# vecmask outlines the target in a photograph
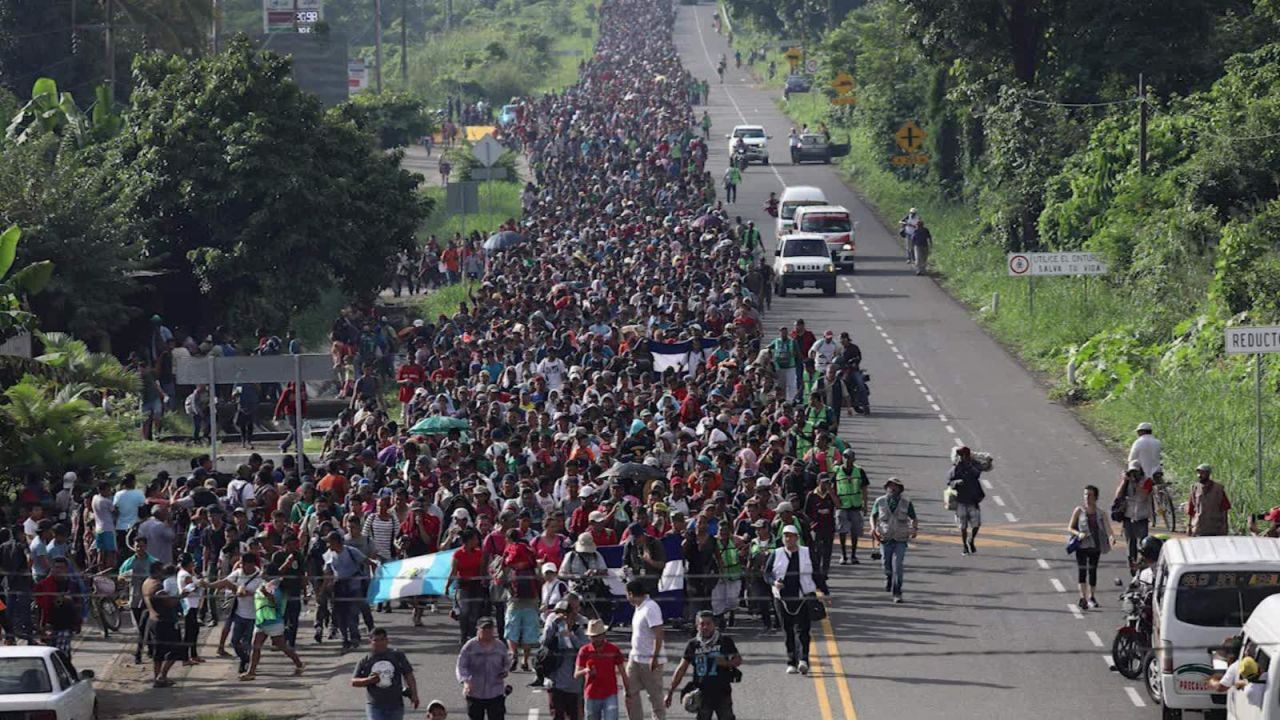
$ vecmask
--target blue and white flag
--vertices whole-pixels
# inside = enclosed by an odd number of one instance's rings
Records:
[[[452,564],[452,558],[456,550],[451,550],[383,563],[378,567],[370,584],[367,597],[370,605],[414,596],[443,596]]]
[[[658,595],[654,598],[661,606],[664,618],[679,617],[683,614],[685,565],[681,549],[682,537],[670,535],[661,539],[667,561],[658,585]],[[597,548],[610,570],[605,580],[610,593],[619,598],[625,598],[626,577],[623,570],[623,545],[610,545]],[[634,609],[628,602],[617,603],[611,625],[625,625],[629,623]]]
[[[673,368],[679,373],[687,372],[690,354],[694,346],[691,340],[681,342],[667,343],[649,340],[648,347],[653,359],[653,367],[655,372],[663,372],[669,368]],[[708,354],[716,348],[719,341],[715,338],[705,337],[701,339],[702,352]]]

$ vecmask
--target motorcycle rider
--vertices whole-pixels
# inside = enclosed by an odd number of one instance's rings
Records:
[[[867,386],[866,376],[860,367],[862,356],[860,348],[852,341],[848,332],[842,332],[840,336],[841,351],[837,362],[841,367],[847,390],[854,411],[859,414],[869,414],[869,390]]]

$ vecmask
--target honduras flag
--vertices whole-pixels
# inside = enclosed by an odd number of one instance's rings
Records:
[[[681,547],[682,537],[670,535],[661,539],[667,561],[658,584],[658,595],[654,598],[661,606],[664,618],[679,617],[683,615],[685,566]],[[626,577],[623,570],[623,545],[612,545],[597,548],[609,568],[609,574],[605,579],[610,593],[619,598],[625,598]],[[634,609],[629,603],[618,603],[610,625],[628,625]]]
[[[422,596],[444,596],[444,589],[450,573],[454,549],[436,553],[383,563],[378,567],[370,584],[367,599],[371,605],[409,597]]]
[[[681,373],[686,372],[688,368],[690,353],[693,348],[693,342],[688,340],[681,342],[667,343],[649,340],[648,349],[652,355],[654,371],[660,373],[672,368]],[[701,343],[702,351],[709,353],[717,347],[718,339],[713,337],[703,337]]]

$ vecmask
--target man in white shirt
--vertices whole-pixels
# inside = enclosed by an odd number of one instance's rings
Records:
[[[545,379],[550,390],[561,390],[564,386],[565,374],[567,369],[565,363],[560,358],[552,356],[548,356],[541,361],[538,365],[538,371]]]
[[[1148,422],[1142,422],[1136,428],[1137,437],[1131,446],[1128,458],[1129,462],[1138,462],[1142,467],[1144,479],[1150,479],[1158,471],[1162,469],[1162,443],[1154,437],[1152,424]]]
[[[236,608],[230,619],[232,626],[230,642],[239,660],[239,674],[245,673],[249,667],[251,643],[254,632],[255,611],[254,594],[264,581],[258,558],[254,553],[243,553],[240,560],[240,567],[234,570],[225,578],[211,585],[208,589],[211,592],[224,589],[233,591],[236,596]]]
[[[662,720],[666,718],[663,681],[664,647],[664,626],[661,608],[648,594],[646,580],[636,578],[627,583],[626,589],[627,599],[635,608],[631,624],[632,630],[629,656],[625,667],[629,688],[625,701],[628,718],[632,720],[643,720],[641,693],[648,694],[653,718]]]
[[[833,331],[827,330],[820,341],[814,343],[809,352],[809,357],[814,361],[816,373],[820,376],[825,375],[827,368],[841,352],[841,347],[833,340]]]

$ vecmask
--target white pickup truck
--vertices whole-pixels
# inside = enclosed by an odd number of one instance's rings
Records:
[[[788,289],[821,289],[825,295],[834,296],[837,290],[836,268],[822,235],[807,233],[794,233],[778,239],[773,268],[776,292],[780,296],[785,297]]]

